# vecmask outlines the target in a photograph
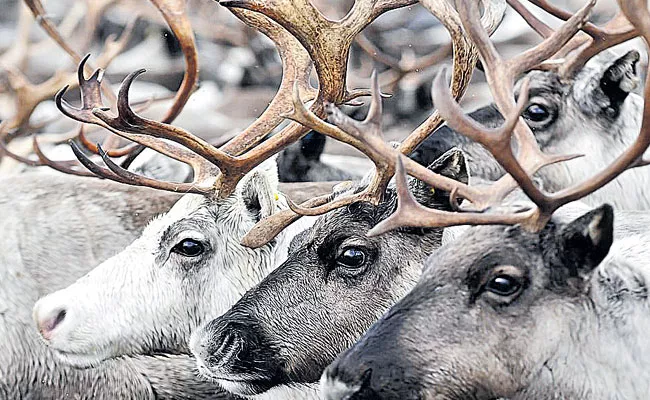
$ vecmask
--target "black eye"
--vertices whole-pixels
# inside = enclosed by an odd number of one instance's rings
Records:
[[[509,296],[514,294],[520,290],[521,286],[518,280],[510,276],[506,275],[499,275],[494,277],[486,284],[485,289],[497,295],[502,296]]]
[[[174,252],[187,257],[195,257],[203,253],[204,247],[202,243],[193,239],[185,239],[179,243],[172,248],[172,252]]]
[[[341,266],[351,269],[355,269],[363,266],[366,260],[366,255],[364,251],[358,248],[351,247],[344,250],[336,259],[336,263]]]
[[[544,106],[540,104],[532,103],[534,104],[529,105],[524,112],[523,116],[527,119],[534,122],[540,122],[544,121],[549,118],[550,114],[549,110]]]

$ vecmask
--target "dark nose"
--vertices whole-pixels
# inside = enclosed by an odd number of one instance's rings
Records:
[[[225,315],[210,322],[204,329],[203,338],[195,351],[208,368],[226,373],[250,373],[252,367],[257,371],[266,370],[270,373],[275,371],[276,359],[275,352],[267,342],[256,320],[246,315]]]
[[[225,320],[215,320],[206,326],[205,330],[207,337],[205,337],[201,346],[200,355],[206,365],[210,368],[219,368],[229,364],[231,360],[236,359],[241,351],[244,350],[246,340],[243,336],[243,329],[236,323]]]

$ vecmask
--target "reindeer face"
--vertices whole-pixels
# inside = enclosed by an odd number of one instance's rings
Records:
[[[368,331],[365,336],[328,368],[321,380],[325,398],[473,399],[511,398],[529,389],[534,391],[521,398],[576,398],[564,388],[545,387],[546,392],[533,392],[543,386],[540,381],[553,385],[549,373],[563,346],[571,346],[571,339],[594,314],[581,312],[589,309],[590,302],[585,290],[592,270],[606,255],[612,242],[612,211],[610,206],[603,206],[562,227],[551,223],[540,233],[528,233],[517,227],[475,227],[468,230],[466,235],[444,247],[431,257],[419,283]],[[562,359],[559,364],[573,363],[570,359]]]
[[[389,189],[379,206],[359,202],[322,216],[310,229],[295,237],[289,250],[289,258],[240,300],[234,307],[193,334],[191,346],[202,372],[232,392],[245,395],[260,393],[278,385],[316,382],[322,370],[340,352],[349,346],[392,304],[410,289],[421,273],[421,263],[428,254],[440,245],[442,232],[438,229],[430,230],[413,229],[400,231],[374,238],[364,236],[368,230],[395,209],[395,189]],[[458,150],[452,150],[430,168],[461,180],[467,180],[464,158]],[[411,180],[411,188],[419,201],[431,207],[449,208],[449,194],[435,191],[418,181]]]
[[[639,56],[637,52],[631,52],[616,59],[611,52],[605,52],[590,61],[578,74],[568,81],[564,81],[554,72],[533,71],[526,76],[530,81],[528,103],[521,116],[531,129],[543,151],[548,153],[565,154],[583,153],[587,156],[560,165],[544,168],[541,175],[548,189],[564,187],[586,178],[586,173],[608,162],[630,145],[638,133],[642,105],[639,96],[628,96],[637,85],[636,66]],[[442,127],[427,139],[414,153],[414,158],[423,164],[429,162],[451,147],[457,146],[466,151],[473,175],[494,181],[503,175],[503,170],[485,148],[471,141],[448,127]],[[487,127],[497,127],[503,123],[503,118],[494,105],[489,105],[468,114],[474,119]],[[514,92],[518,97],[519,91],[518,86]]]
[[[197,195],[187,195],[179,200],[168,213],[151,222],[140,237],[121,253],[106,261],[71,286],[43,298],[35,305],[34,316],[41,334],[51,348],[67,362],[81,366],[88,366],[105,359],[123,355],[183,351],[192,329],[227,310],[245,291],[263,278],[273,265],[274,243],[254,250],[239,245],[240,238],[261,218],[276,207],[273,203],[273,186],[264,175],[254,173],[242,183],[234,194],[223,200],[213,200]]]

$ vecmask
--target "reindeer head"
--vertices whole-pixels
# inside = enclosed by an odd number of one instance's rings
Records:
[[[396,189],[390,185],[378,206],[363,202],[357,202],[321,216],[312,227],[295,237],[290,246],[288,259],[248,293],[224,315],[214,320],[193,334],[191,346],[203,373],[234,393],[243,394],[257,394],[277,385],[316,382],[323,368],[340,352],[352,344],[390,305],[407,293],[420,275],[422,260],[441,244],[442,230],[409,228],[371,239],[364,235],[370,228],[393,212],[396,205]],[[467,183],[468,177],[463,153],[454,148],[429,167],[433,172]],[[432,187],[413,178],[408,184],[420,203],[429,207],[450,210],[449,193]],[[338,197],[361,191],[364,187],[354,187],[340,192]]]
[[[75,365],[89,365],[105,359],[125,354],[146,354],[156,352],[180,352],[184,347],[184,340],[200,322],[222,314],[249,288],[262,279],[274,266],[277,241],[255,250],[241,246],[240,239],[256,222],[282,208],[277,196],[277,171],[272,159],[245,176],[231,195],[223,199],[212,199],[193,194],[185,195],[165,214],[155,219],[146,227],[141,236],[122,252],[107,260],[71,286],[40,299],[34,307],[34,317],[47,344],[64,360]]]
[[[458,240],[444,246],[427,261],[425,271],[417,285],[372,327],[352,349],[342,354],[325,372],[321,381],[326,399],[394,399],[434,398],[438,399],[537,398],[579,398],[599,384],[589,384],[581,378],[591,369],[607,368],[607,351],[580,355],[590,344],[599,348],[598,324],[610,324],[600,306],[607,302],[598,301],[599,273],[594,270],[608,253],[613,240],[613,210],[607,204],[568,223],[551,222],[539,232],[527,232],[519,227],[472,227]],[[603,363],[600,368],[594,367],[599,360]],[[616,329],[608,325],[602,329]]]
[[[585,156],[559,165],[543,169],[540,174],[546,187],[554,190],[577,182],[587,177],[589,171],[604,162],[610,162],[615,155],[633,142],[640,127],[643,99],[632,92],[638,84],[636,65],[639,59],[638,51],[631,51],[620,57],[609,51],[604,51],[589,61],[585,66],[570,77],[564,77],[557,71],[532,71],[525,76],[528,83],[528,100],[523,110],[522,117],[533,133],[538,144],[542,150],[551,153],[569,153],[578,148],[585,149]],[[449,148],[458,147],[467,152],[472,175],[490,180],[498,180],[506,172],[484,147],[445,125],[431,135],[415,152],[413,158],[419,162],[429,162]],[[469,117],[489,128],[497,127],[505,121],[496,106],[492,104],[469,113]],[[521,84],[515,88],[515,96],[519,96]]]

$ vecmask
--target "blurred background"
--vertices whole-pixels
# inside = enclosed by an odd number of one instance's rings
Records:
[[[263,35],[247,27],[217,2],[209,0],[189,0],[188,7],[199,49],[200,85],[174,123],[214,143],[221,143],[247,126],[263,112],[280,84],[282,69],[274,44]],[[180,46],[155,7],[145,0],[58,0],[44,3],[47,18],[55,24],[71,46],[81,54],[90,53],[92,62],[100,56],[105,41],[112,35],[120,36],[128,25],[132,24],[132,31],[124,48],[106,68],[106,80],[117,90],[120,81],[130,72],[142,68],[148,70],[133,85],[131,100],[149,102],[142,114],[158,120],[165,112],[183,77],[184,63]],[[444,66],[451,65],[451,48],[446,30],[428,11],[418,5],[386,13],[367,28],[358,38],[352,50],[348,82],[348,88],[369,87],[371,70],[378,69],[382,91],[392,95],[384,100],[384,129],[387,140],[399,140],[429,116],[433,109],[430,92],[432,78]],[[0,18],[0,120],[17,122],[12,133],[10,147],[14,152],[27,155],[31,149],[31,134],[53,137],[45,142],[54,158],[73,158],[68,150],[55,148],[58,135],[73,129],[74,123],[57,111],[51,96],[38,103],[32,114],[18,118],[25,101],[23,88],[55,82],[56,74],[75,72],[76,66],[70,56],[48,37],[22,2],[2,0]],[[541,40],[513,10],[508,10],[504,21],[493,36],[499,50],[506,56],[518,53]],[[469,110],[491,103],[491,97],[481,71],[477,70],[461,104]],[[350,9],[353,0],[312,0],[328,18],[340,18]],[[617,8],[615,0],[600,0],[591,19],[598,24],[614,16]],[[324,152],[336,163],[337,156],[360,156],[355,150],[343,144],[327,139]],[[553,0],[553,4],[574,11],[585,3],[581,0]],[[344,106],[346,112],[358,119],[365,117],[366,105]],[[0,173],[17,169],[16,162],[3,156]],[[641,48],[640,42],[636,39],[613,50],[620,53],[631,47]],[[80,102],[78,91],[71,90],[65,97],[73,104]],[[553,28],[560,22],[549,16],[541,17]],[[369,168],[369,162],[361,158],[353,168]],[[536,14],[542,16],[533,5],[529,7]]]

